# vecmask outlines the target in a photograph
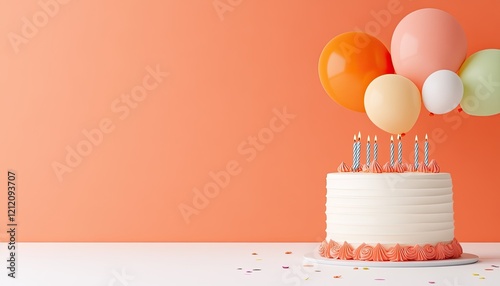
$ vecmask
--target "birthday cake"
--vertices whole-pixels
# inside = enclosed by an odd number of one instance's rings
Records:
[[[441,173],[436,161],[427,162],[427,152],[425,161],[418,164],[406,164],[399,162],[389,162],[382,166],[375,160],[363,167],[359,166],[359,159],[355,159],[352,168],[343,163],[338,168],[338,172],[327,174],[326,185],[326,238],[321,244],[319,250],[321,256],[326,258],[346,260],[385,261],[412,261],[435,260],[458,258],[462,253],[462,248],[454,236],[454,222],[452,181],[449,173]]]

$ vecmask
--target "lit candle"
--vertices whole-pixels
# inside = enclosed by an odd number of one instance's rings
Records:
[[[377,161],[378,155],[378,150],[377,137],[375,134],[374,141],[374,161]]]
[[[402,146],[401,135],[398,135],[398,163],[401,164],[402,164]]]
[[[370,164],[370,138],[368,135],[367,139],[366,156],[367,163],[366,163],[369,168]]]
[[[356,151],[357,147],[356,140],[356,135],[354,135],[353,142],[353,162],[352,166],[353,170],[354,170],[356,162]]]
[[[425,166],[428,166],[428,137],[426,133],[425,137],[424,150],[424,162]]]
[[[391,166],[394,166],[394,147],[393,136],[391,136],[390,149],[390,162]]]
[[[361,144],[360,140],[361,142],[361,134],[362,133],[358,132],[357,145],[357,149],[356,166],[356,171],[358,170],[361,165],[360,164],[360,156]]]
[[[419,149],[418,144],[418,136],[415,136],[415,140],[414,157],[414,163],[415,169],[418,169],[418,158],[419,156],[418,147]]]

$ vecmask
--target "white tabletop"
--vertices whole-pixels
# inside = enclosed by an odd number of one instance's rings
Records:
[[[7,245],[3,242],[0,246],[0,259],[3,263],[0,272],[0,285],[41,286],[45,285],[92,286],[148,286],[171,285],[346,285],[435,285],[454,286],[477,285],[500,285],[500,243],[462,243],[464,252],[478,255],[481,259],[478,263],[461,266],[412,268],[388,268],[336,266],[309,263],[303,259],[303,255],[316,249],[319,243],[22,243],[18,244],[16,267],[16,280],[7,276],[8,270],[3,266],[8,257]]]

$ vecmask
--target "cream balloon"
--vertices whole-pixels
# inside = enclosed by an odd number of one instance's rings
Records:
[[[454,72],[449,70],[439,70],[432,73],[425,81],[422,88],[422,100],[427,110],[435,114],[444,114],[449,112],[456,108],[460,103],[464,93],[464,89],[462,81],[458,75]]]
[[[412,81],[405,77],[397,74],[387,74],[375,78],[368,86],[365,92],[364,102],[367,115],[374,124],[381,129],[389,133],[396,134],[407,133],[413,127],[417,120],[421,109],[421,101],[419,89]]]

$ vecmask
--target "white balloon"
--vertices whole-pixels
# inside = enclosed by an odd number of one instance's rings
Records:
[[[462,81],[458,75],[454,72],[449,70],[438,70],[428,76],[423,85],[422,90],[422,100],[427,110],[435,114],[444,114],[449,112],[456,108],[462,100],[464,89]]]

